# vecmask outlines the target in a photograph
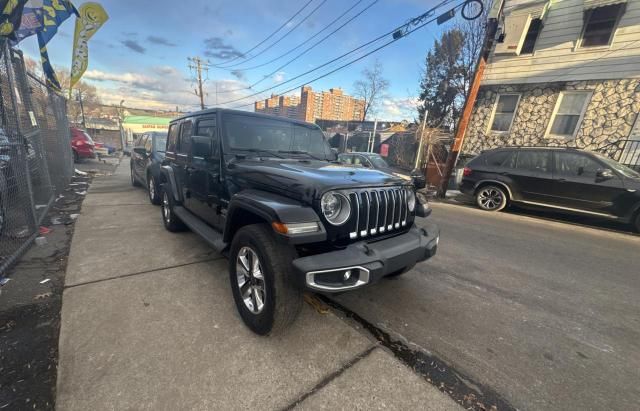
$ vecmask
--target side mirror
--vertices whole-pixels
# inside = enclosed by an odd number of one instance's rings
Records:
[[[211,157],[212,149],[212,140],[210,137],[196,136],[191,136],[191,146],[192,156],[201,158],[207,160]]]
[[[133,150],[135,153],[143,156],[147,156],[147,153],[146,148],[142,147],[134,147]]]
[[[605,181],[611,179],[615,177],[614,173],[609,169],[601,169],[596,172],[596,181],[599,182]]]

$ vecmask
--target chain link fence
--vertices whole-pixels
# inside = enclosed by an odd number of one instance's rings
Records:
[[[19,50],[11,49],[4,38],[0,43],[0,194],[0,273],[4,272],[30,245],[37,236],[41,222],[52,204],[56,195],[67,187],[73,175],[74,169],[70,140],[70,133],[66,113],[66,99],[50,90],[38,79],[27,72],[22,54]]]

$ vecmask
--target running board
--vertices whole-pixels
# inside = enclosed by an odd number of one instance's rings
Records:
[[[222,234],[209,226],[185,208],[181,206],[174,206],[172,210],[177,217],[194,232],[204,239],[208,243],[218,252],[222,252],[228,245],[228,243],[224,242]]]

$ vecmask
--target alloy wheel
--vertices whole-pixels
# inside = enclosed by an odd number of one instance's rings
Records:
[[[155,185],[153,177],[150,177],[148,181],[148,189],[150,200],[153,202],[155,200],[156,196]]]
[[[165,220],[167,224],[169,224],[171,220],[171,213],[168,194],[165,192],[163,193],[162,208],[162,213]]]
[[[503,193],[493,187],[489,187],[480,191],[478,195],[478,200],[481,207],[487,210],[495,210],[499,208],[503,205],[504,199]]]
[[[258,314],[264,309],[266,301],[266,288],[264,276],[260,260],[256,252],[248,246],[244,246],[239,250],[236,260],[236,271],[237,283],[241,297],[247,309],[254,314]]]

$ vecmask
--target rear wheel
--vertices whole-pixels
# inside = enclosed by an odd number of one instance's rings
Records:
[[[634,227],[635,231],[638,233],[640,233],[640,212],[638,212],[635,218]]]
[[[487,185],[478,189],[476,193],[476,204],[482,209],[488,211],[499,211],[505,208],[507,204],[507,195],[505,191],[502,187],[494,185]]]
[[[136,187],[140,187],[142,185],[136,180],[134,172],[133,167],[130,167],[130,172],[131,182],[132,186]]]
[[[183,231],[187,228],[184,224],[174,213],[173,206],[174,208],[174,200],[172,195],[167,192],[171,189],[168,187],[163,187],[162,191],[162,196],[161,209],[163,221],[165,227],[168,231],[175,232]]]
[[[160,205],[160,204],[162,200],[160,195],[158,191],[159,191],[154,177],[150,174],[149,173],[147,180],[149,200],[154,205]]]
[[[260,335],[277,334],[286,329],[296,318],[301,308],[303,299],[302,290],[295,284],[291,263],[295,256],[295,250],[292,246],[278,242],[269,226],[264,224],[256,224],[243,227],[236,233],[232,242],[229,260],[229,272],[232,291],[237,308],[245,324],[254,332]]]

